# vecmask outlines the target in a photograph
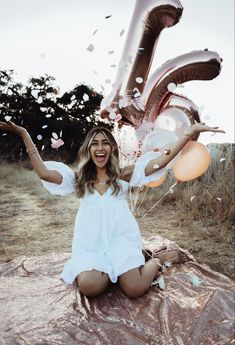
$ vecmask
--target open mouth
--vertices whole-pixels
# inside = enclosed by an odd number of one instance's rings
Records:
[[[104,162],[106,157],[106,154],[96,154],[95,156],[97,161],[100,163]]]

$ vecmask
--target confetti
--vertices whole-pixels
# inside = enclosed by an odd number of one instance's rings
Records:
[[[109,79],[105,79],[105,83],[110,84],[111,82],[111,80]]]
[[[120,36],[123,36],[124,32],[125,34],[125,29],[124,29],[120,32]]]
[[[108,54],[112,54],[116,51],[113,50],[112,51],[108,51]]]
[[[220,161],[221,162],[225,161],[225,158],[221,158]]]
[[[167,88],[169,92],[174,92],[174,91],[176,88],[177,87],[175,83],[169,83],[167,87]]]
[[[61,129],[59,136],[62,137],[62,135],[63,131]]]
[[[122,97],[119,101],[119,108],[121,109],[127,106],[128,104],[127,100],[123,98]]]
[[[4,133],[3,135],[2,133],[2,136],[6,136],[7,134],[8,133]]]
[[[74,95],[72,95],[70,99],[71,100],[75,100],[76,96]]]
[[[109,114],[109,118],[112,120],[116,119],[116,113],[113,111],[112,110]]]
[[[47,128],[49,126],[47,125],[43,125],[42,128],[43,129]]]
[[[10,121],[12,117],[10,116],[6,116],[3,118],[7,121]]]
[[[43,113],[44,112],[48,110],[46,107],[40,107],[40,109]]]
[[[42,140],[42,135],[37,135],[37,139],[40,140]]]
[[[34,90],[33,91],[32,89],[31,94],[34,98],[37,98],[38,96],[38,91]]]
[[[49,118],[53,115],[50,114],[45,115],[46,118]]]
[[[194,199],[195,197],[195,195],[191,197],[190,199],[191,203]]]
[[[140,51],[143,51],[144,49],[145,48],[141,47],[137,49]]]
[[[51,139],[52,142],[51,147],[57,149],[61,146],[65,144],[64,143],[62,139],[54,140]]]
[[[143,78],[139,77],[137,77],[136,80],[136,82],[140,84],[143,83]]]
[[[199,279],[199,276],[198,278],[195,274],[195,276],[191,276],[192,285],[198,287],[196,286],[200,286],[203,281]]]
[[[174,191],[171,187],[169,190],[169,193],[174,193]]]
[[[111,66],[109,67],[113,68],[117,66],[116,64],[109,65]]]
[[[219,201],[222,201],[222,198],[219,197],[215,198]]]
[[[93,70],[93,73],[96,75],[98,75],[97,71]]]
[[[172,263],[170,261],[166,261],[162,264],[167,268],[168,268],[172,266]]]
[[[37,101],[39,104],[43,102],[43,98],[41,97],[42,96],[38,97]]]
[[[122,115],[121,114],[117,114],[116,119],[115,117],[115,122],[117,122],[121,120],[122,119]]]
[[[157,164],[154,164],[153,167],[155,169],[157,169],[161,167]]]
[[[90,52],[94,51],[94,45],[93,44],[89,44],[89,45],[86,50]]]
[[[153,286],[158,285],[160,289],[163,289],[161,290],[165,289],[165,281],[163,276],[161,274],[157,279],[153,281],[151,285]]]
[[[98,29],[97,29],[93,32],[93,36],[97,33]]]
[[[87,102],[89,99],[89,95],[85,93],[84,92],[83,98],[84,102]]]
[[[44,144],[41,149],[42,150],[44,150],[45,146]]]
[[[52,136],[54,139],[58,139],[58,137],[57,133],[53,132],[52,135]]]
[[[111,15],[109,15],[104,18],[107,19],[113,16]]]

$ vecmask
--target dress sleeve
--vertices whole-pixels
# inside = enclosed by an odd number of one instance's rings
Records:
[[[149,151],[138,159],[135,164],[134,170],[131,179],[129,183],[131,188],[132,187],[141,187],[150,182],[156,181],[160,179],[166,172],[166,168],[163,168],[159,170],[154,173],[147,176],[145,174],[145,169],[148,163],[153,159],[159,158],[160,154],[161,153],[153,151]]]
[[[61,184],[57,184],[48,182],[41,180],[43,185],[51,194],[60,195],[66,195],[75,191],[75,174],[73,170],[63,163],[59,162],[49,161],[44,162],[48,170],[55,170],[59,172],[62,175],[63,179]]]

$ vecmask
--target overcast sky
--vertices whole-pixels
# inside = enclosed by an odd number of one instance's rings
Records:
[[[107,96],[111,90],[111,86],[104,81],[108,78],[113,84],[117,71],[117,67],[110,67],[119,63],[135,3],[134,0],[45,0],[0,0],[1,17],[0,26],[0,68],[5,69],[14,69],[17,74],[15,80],[26,83],[30,76],[38,77],[46,73],[56,78],[56,85],[60,86],[62,92],[73,88],[76,84],[85,83],[100,91],[104,88],[104,95]],[[181,0],[184,9],[183,15],[179,23],[173,27],[162,31],[156,51],[152,66],[152,71],[161,66],[165,61],[193,50],[208,49],[219,53],[223,60],[223,67],[219,76],[211,81],[196,81],[185,83],[184,89],[175,90],[193,100],[202,111],[202,116],[209,125],[218,125],[226,131],[226,135],[218,134],[211,136],[211,134],[202,134],[199,141],[206,143],[213,142],[234,142],[234,64],[234,0],[221,1],[209,0]],[[86,51],[89,44],[94,44],[94,52]],[[126,33],[119,36],[124,28]],[[112,14],[109,19],[104,18]]]

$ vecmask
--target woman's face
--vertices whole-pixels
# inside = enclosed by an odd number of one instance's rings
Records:
[[[99,132],[94,137],[92,141],[90,146],[90,150],[91,158],[95,165],[100,168],[104,168],[107,163],[111,154],[112,148],[111,144],[109,142],[106,138],[103,133]]]

